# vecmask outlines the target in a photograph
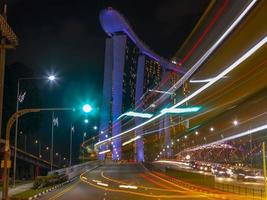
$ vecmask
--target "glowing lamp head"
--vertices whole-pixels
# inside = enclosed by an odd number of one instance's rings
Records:
[[[51,76],[48,76],[48,80],[51,81],[53,81],[57,78],[53,75],[49,75]]]
[[[191,158],[190,155],[186,155],[186,160],[189,160]]]
[[[240,123],[236,120],[233,121],[234,126],[236,126]]]
[[[83,110],[86,114],[87,113],[91,112],[93,108],[90,106],[92,105],[86,104],[83,106]]]
[[[89,123],[89,121],[90,120],[86,119],[85,118],[84,123],[88,124],[86,123]]]

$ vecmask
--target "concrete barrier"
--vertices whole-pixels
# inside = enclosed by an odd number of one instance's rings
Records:
[[[54,174],[56,173],[60,175],[66,175],[68,176],[68,180],[70,180],[78,176],[83,172],[88,169],[91,169],[101,165],[101,161],[97,161],[99,160],[95,161],[91,161],[84,163],[76,165],[70,167],[57,170],[55,170],[48,172],[48,175]]]

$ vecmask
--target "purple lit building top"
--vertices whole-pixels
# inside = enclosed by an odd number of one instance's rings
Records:
[[[154,52],[146,45],[142,42],[134,32],[127,21],[126,20],[120,13],[112,8],[108,8],[103,10],[100,12],[100,22],[105,32],[110,36],[114,35],[114,34],[123,32],[124,33],[131,39],[140,50],[141,52],[152,59],[156,60],[158,62],[165,68],[169,70],[175,71],[179,73],[183,74],[187,71],[181,67],[176,67],[176,65],[161,57]]]

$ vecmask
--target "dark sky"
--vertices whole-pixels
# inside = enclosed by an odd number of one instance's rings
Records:
[[[119,11],[127,18],[134,30],[141,39],[157,53],[167,58],[171,58],[193,28],[199,18],[209,3],[209,0],[141,0],[114,0],[112,1],[96,0],[8,0],[8,21],[18,36],[20,43],[18,47],[15,51],[9,51],[7,60],[8,64],[16,62],[20,62],[28,66],[33,69],[36,75],[40,75],[55,72],[60,78],[56,87],[47,91],[43,86],[42,89],[42,94],[45,99],[43,107],[56,106],[62,107],[67,106],[74,106],[83,101],[89,100],[95,102],[96,106],[100,108],[101,102],[104,53],[104,48],[106,36],[101,27],[99,21],[99,13],[101,9],[111,6]]]

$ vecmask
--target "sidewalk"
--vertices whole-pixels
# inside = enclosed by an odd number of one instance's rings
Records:
[[[21,192],[25,191],[29,189],[33,186],[33,182],[30,183],[22,184],[15,187],[16,188],[9,187],[9,196],[12,196]],[[0,191],[0,199],[2,196],[2,191]]]

